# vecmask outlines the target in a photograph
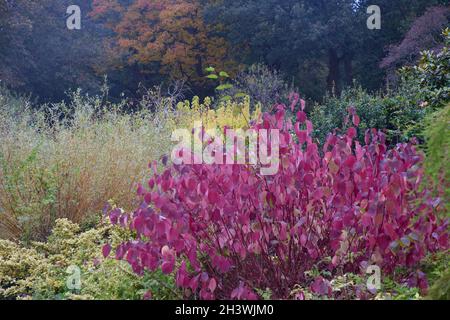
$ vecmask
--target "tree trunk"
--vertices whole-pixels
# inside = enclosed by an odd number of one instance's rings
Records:
[[[196,72],[198,77],[200,78],[204,77],[203,66],[203,61],[202,57],[198,54],[196,57],[197,62],[195,66]]]
[[[350,86],[352,85],[353,81],[353,70],[352,61],[353,55],[351,54],[346,54],[344,57],[344,65],[345,81],[345,85]]]
[[[327,78],[327,82],[328,90],[332,93],[338,93],[340,92],[339,83],[340,74],[339,69],[340,60],[337,53],[335,49],[331,48],[333,49],[329,49],[329,63],[328,65],[329,69],[329,73]]]

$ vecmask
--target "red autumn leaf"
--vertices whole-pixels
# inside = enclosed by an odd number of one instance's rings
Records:
[[[108,257],[111,251],[111,245],[109,244],[105,244],[102,249],[102,253],[105,258]]]

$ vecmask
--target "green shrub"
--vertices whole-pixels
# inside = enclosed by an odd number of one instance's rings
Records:
[[[445,273],[441,278],[436,281],[434,285],[430,288],[429,293],[429,294],[426,299],[439,300],[450,300],[450,270],[448,267]]]
[[[422,52],[421,58],[418,64],[412,67],[405,67],[399,70],[401,80],[400,85],[393,97],[393,103],[389,105],[387,110],[394,112],[391,123],[403,133],[403,138],[408,139],[412,137],[418,137],[423,140],[424,138],[424,119],[433,112],[442,108],[450,102],[450,28],[443,31],[444,41],[443,49],[438,52],[428,51]]]
[[[329,130],[337,129],[345,131],[348,127],[343,120],[350,106],[355,107],[361,119],[361,129],[358,138],[363,142],[365,129],[372,128],[376,128],[382,130],[386,133],[389,144],[396,144],[402,142],[406,142],[415,137],[421,142],[423,142],[423,120],[430,112],[426,102],[426,95],[420,88],[417,83],[409,78],[404,78],[395,91],[390,91],[385,94],[378,93],[374,94],[370,94],[358,86],[343,90],[340,96],[326,96],[321,104],[315,106],[311,113],[311,118],[317,129],[315,133],[318,139],[323,142]]]
[[[15,239],[42,239],[48,234],[56,218],[67,218],[75,222],[81,222],[86,217],[100,212],[109,198],[131,208],[135,203],[135,197],[131,195],[136,186],[144,178],[147,164],[170,150],[170,130],[165,125],[164,120],[146,110],[133,114],[123,112],[127,105],[126,101],[116,104],[105,104],[100,97],[82,96],[79,91],[72,95],[70,104],[62,103],[50,106],[43,106],[38,110],[31,109],[27,103],[22,100],[23,105],[13,104],[11,99],[0,99],[0,193],[0,238]]]
[[[384,98],[378,95],[372,95],[368,93],[359,86],[356,86],[343,91],[340,96],[326,96],[321,104],[314,107],[311,113],[311,119],[314,125],[315,130],[314,135],[323,144],[327,135],[335,129],[339,129],[345,132],[348,127],[352,126],[351,119],[346,126],[345,119],[348,115],[348,108],[352,106],[356,109],[356,113],[360,116],[361,121],[358,132],[358,137],[360,141],[364,141],[364,133],[367,128],[386,128],[387,121],[387,117],[385,113]]]

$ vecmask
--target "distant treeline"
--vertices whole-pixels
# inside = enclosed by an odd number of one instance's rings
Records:
[[[0,84],[22,93],[28,93],[42,101],[57,101],[63,99],[67,90],[80,87],[87,91],[98,91],[107,74],[112,97],[125,93],[132,97],[140,86],[149,87],[157,84],[184,79],[197,94],[210,94],[215,86],[206,80],[205,68],[212,66],[228,72],[232,77],[250,65],[261,63],[282,74],[286,82],[298,88],[303,95],[314,100],[320,100],[327,91],[338,92],[355,81],[368,90],[378,90],[385,87],[386,79],[395,80],[395,68],[415,61],[421,50],[439,47],[439,33],[449,21],[448,1],[430,0],[377,0],[380,9],[381,29],[370,30],[366,24],[371,15],[367,9],[374,2],[363,0],[326,1],[312,0],[145,0],[95,0],[91,1],[57,0],[0,0]],[[75,4],[81,8],[81,30],[69,30],[66,24],[68,7]]]

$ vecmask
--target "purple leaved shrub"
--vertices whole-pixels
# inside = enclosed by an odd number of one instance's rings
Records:
[[[427,253],[448,248],[448,221],[438,220],[439,204],[421,184],[423,175],[422,156],[411,143],[398,145],[391,150],[385,145],[385,134],[373,129],[367,131],[363,146],[356,140],[359,118],[353,109],[349,108],[349,118],[353,124],[344,135],[330,133],[321,150],[312,138],[313,128],[304,111],[304,102],[300,99],[301,105],[294,122],[286,116],[286,107],[279,104],[275,114],[264,114],[253,129],[280,129],[279,161],[279,172],[271,176],[261,175],[257,165],[169,165],[159,174],[154,163],[152,177],[146,186],[140,186],[138,192],[142,199],[142,205],[130,214],[116,208],[109,213],[111,221],[135,232],[135,240],[121,244],[116,250],[116,258],[128,261],[136,273],[160,268],[164,274],[174,274],[177,286],[183,289],[186,295],[206,299],[258,299],[258,289],[270,289],[273,298],[281,299],[292,298],[291,291],[297,284],[319,294],[330,295],[329,281],[323,278],[311,279],[304,272],[314,269],[326,270],[332,275],[364,272],[367,265],[377,265],[386,273],[393,272],[396,267],[414,268]],[[295,94],[291,107],[293,111],[299,99]]]

